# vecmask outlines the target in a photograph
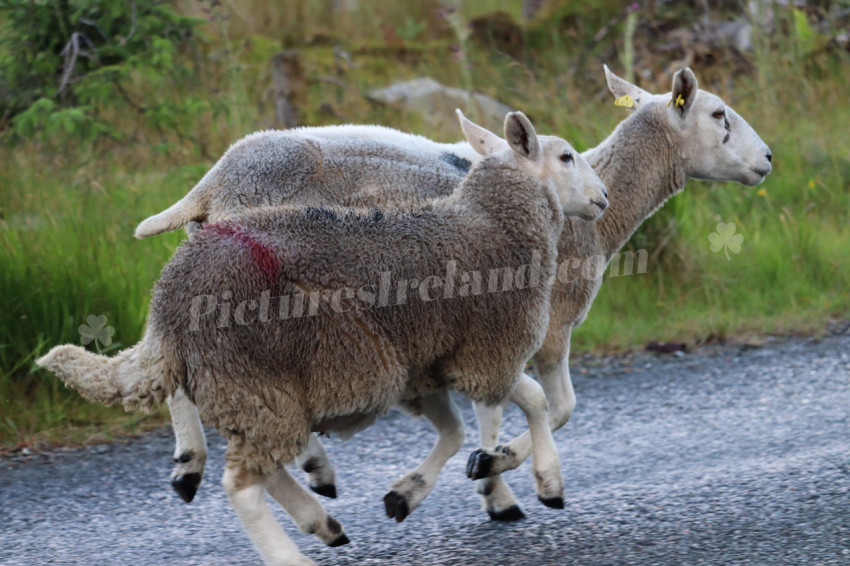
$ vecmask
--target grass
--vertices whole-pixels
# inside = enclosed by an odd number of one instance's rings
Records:
[[[0,305],[3,318],[0,328],[0,414],[0,438],[7,444],[33,443],[42,438],[91,436],[90,428],[115,428],[124,420],[132,428],[142,421],[135,417],[128,420],[120,409],[105,409],[90,404],[68,391],[52,374],[34,370],[33,360],[51,346],[61,342],[79,342],[78,328],[89,314],[103,314],[115,331],[114,342],[103,351],[110,352],[134,343],[143,331],[151,285],[181,237],[172,233],[147,245],[136,245],[132,238],[136,210],[151,210],[187,184],[187,171],[181,168],[166,174],[129,174],[115,167],[62,182],[66,172],[44,166],[20,152],[14,152],[0,175],[0,190],[4,196],[4,221],[0,223],[0,263],[2,267]]]
[[[215,33],[226,33],[233,50],[212,79],[226,84],[236,68],[244,83],[216,93],[241,107],[229,117],[199,116],[198,129],[207,141],[203,150],[184,144],[164,155],[155,149],[157,134],[143,129],[123,143],[99,146],[97,151],[23,142],[0,154],[0,443],[5,447],[53,442],[89,442],[163,423],[163,411],[144,418],[88,404],[47,373],[34,369],[33,360],[54,344],[79,341],[78,327],[91,315],[104,314],[116,333],[107,353],[135,343],[143,331],[151,286],[183,236],[179,232],[141,241],[131,238],[135,224],[185,195],[213,162],[198,155],[219,156],[230,142],[255,129],[269,126],[272,107],[267,95],[269,57],[297,33],[284,11],[253,9],[250,2],[238,2],[242,16],[232,15],[229,31],[221,27],[210,30],[208,52],[219,56],[222,44]],[[703,84],[726,98],[758,131],[773,149],[775,170],[761,187],[690,181],[686,189],[640,228],[628,247],[650,251],[647,274],[610,279],[604,285],[587,320],[574,335],[573,352],[636,349],[651,340],[697,341],[711,337],[731,338],[772,333],[820,333],[830,320],[850,316],[847,212],[850,208],[850,114],[847,110],[847,56],[830,53],[821,56],[773,58],[749,75],[737,75],[732,87],[717,68],[695,69]],[[389,21],[429,23],[401,58],[384,41],[386,30],[360,14],[340,31],[327,28],[312,2],[303,17],[312,43],[299,46],[308,77],[336,77],[347,87],[313,79],[302,121],[313,124],[347,121],[382,123],[448,141],[458,139],[455,132],[429,131],[418,117],[371,104],[360,93],[402,79],[428,75],[448,85],[470,84],[529,113],[545,133],[558,132],[582,150],[601,141],[625,115],[606,94],[599,60],[617,46],[617,37],[590,54],[586,68],[578,65],[582,45],[610,16],[603,3],[579,15],[586,18],[585,37],[558,32],[558,19],[528,28],[526,49],[535,56],[510,55],[473,40],[458,63],[449,49],[456,40],[450,28],[434,22],[433,12],[420,10],[408,21],[393,2],[378,3]],[[744,238],[740,253],[711,252],[708,238],[720,222],[733,223]],[[340,65],[329,43],[314,39],[330,32],[347,38],[342,44],[354,61]],[[496,7],[518,15],[518,2],[474,3],[481,12]]]

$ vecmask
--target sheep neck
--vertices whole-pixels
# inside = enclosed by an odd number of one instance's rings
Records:
[[[624,245],[642,222],[662,206],[665,201],[683,189],[686,181],[683,159],[677,147],[678,135],[670,129],[664,109],[656,105],[643,108],[619,124],[613,133],[597,147],[587,151],[584,156],[606,185],[609,193],[610,208],[594,226],[597,236],[597,241],[608,259]]]
[[[498,230],[511,240],[519,240],[543,246],[551,228],[560,233],[563,222],[563,216],[553,194],[549,191],[543,191],[540,181],[517,169],[507,168],[498,160],[491,158],[483,161],[475,167],[455,194],[457,199],[465,201],[470,208],[482,210],[485,217],[492,219],[498,226]],[[550,216],[541,216],[540,212],[541,206],[550,211]],[[517,218],[524,218],[525,222],[517,222]]]

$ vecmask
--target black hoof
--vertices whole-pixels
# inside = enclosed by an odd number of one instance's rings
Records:
[[[525,515],[517,505],[512,505],[512,506],[502,511],[499,512],[487,510],[491,520],[495,521],[510,522],[518,521],[527,517]]]
[[[469,457],[466,469],[466,473],[469,478],[474,480],[486,478],[490,476],[490,472],[493,464],[493,456],[480,449],[476,449]]]
[[[197,473],[190,473],[180,476],[174,477],[171,481],[171,485],[176,492],[186,503],[190,503],[194,498],[201,482],[201,475]]]
[[[555,509],[564,509],[564,501],[563,497],[557,497],[545,498],[538,496],[538,500],[546,506]]]
[[[385,494],[384,501],[386,513],[389,518],[395,518],[397,522],[401,522],[409,515],[410,511],[406,499],[401,495],[393,491]]]
[[[310,486],[311,490],[320,495],[332,499],[337,499],[337,493],[335,485],[331,484],[325,484],[327,485],[314,486]]]
[[[328,546],[333,547],[337,547],[345,545],[350,543],[350,539],[344,533],[329,543],[328,542]]]

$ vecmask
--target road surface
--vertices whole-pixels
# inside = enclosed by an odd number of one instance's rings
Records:
[[[528,463],[507,476],[528,518],[515,524],[489,522],[464,471],[467,454],[477,446],[471,408],[461,400],[468,425],[465,449],[449,462],[431,496],[401,525],[384,517],[382,498],[387,487],[426,454],[434,438],[426,422],[393,412],[350,442],[328,441],[326,445],[338,470],[339,499],[325,502],[330,512],[343,523],[352,544],[332,549],[297,531],[277,505],[274,510],[303,552],[321,564],[444,565],[745,564],[850,564],[850,335],[819,339],[775,340],[757,348],[709,347],[679,357],[640,353],[606,358],[579,358],[571,365],[579,404],[569,424],[556,434],[566,488],[566,509],[552,510],[536,502]],[[168,485],[172,444],[169,430],[163,431],[103,446],[54,450],[52,454],[0,459],[0,564],[171,565],[244,565],[260,563],[219,486],[224,444],[211,430],[211,457],[204,482],[193,504],[183,504]],[[512,436],[524,429],[521,413],[513,407],[507,411],[506,429]]]

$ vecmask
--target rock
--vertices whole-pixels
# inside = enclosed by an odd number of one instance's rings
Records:
[[[505,116],[512,108],[501,102],[480,93],[474,93],[475,112],[469,106],[467,92],[459,88],[445,86],[430,77],[421,77],[408,81],[394,84],[385,88],[373,90],[366,96],[370,101],[389,106],[405,112],[411,112],[421,115],[424,123],[431,128],[459,138],[460,132],[454,109],[459,108],[467,114],[470,119],[501,135]]]

